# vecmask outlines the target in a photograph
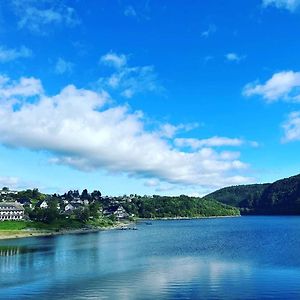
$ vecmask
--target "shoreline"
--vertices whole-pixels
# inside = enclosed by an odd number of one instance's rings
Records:
[[[4,240],[17,239],[27,238],[34,237],[43,237],[60,235],[75,234],[91,233],[96,232],[108,230],[112,230],[120,228],[128,225],[131,223],[120,222],[116,224],[111,226],[106,227],[102,227],[73,229],[65,229],[58,231],[36,230],[35,229],[29,230],[4,230],[0,231],[0,241]]]
[[[152,220],[152,221],[159,220],[187,220],[202,219],[206,219],[223,218],[231,218],[240,217],[243,215],[232,215],[228,216],[211,216],[187,217],[171,217],[153,218],[141,218],[137,219],[137,222],[141,221],[145,221]]]
[[[0,231],[0,241],[5,240],[18,239],[34,237],[43,237],[60,235],[75,234],[79,234],[90,233],[108,230],[113,230],[121,228],[129,225],[134,222],[119,222],[114,225],[106,227],[102,227],[73,229],[65,229],[58,231],[36,230],[37,229],[27,230],[4,230]],[[153,218],[138,218],[135,223],[160,220],[162,221],[175,220],[186,220],[203,219],[226,218],[230,218],[241,217],[241,215],[234,215],[230,216],[219,216],[185,217],[175,217]]]

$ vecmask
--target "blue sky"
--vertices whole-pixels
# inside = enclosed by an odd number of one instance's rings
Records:
[[[37,186],[44,192],[63,192],[69,189],[99,189],[105,194],[178,194],[201,195],[224,186],[260,182],[267,182],[299,173],[300,125],[300,0],[206,1],[156,1],[152,0],[126,1],[95,1],[15,0],[0,3],[0,185],[18,189]]]

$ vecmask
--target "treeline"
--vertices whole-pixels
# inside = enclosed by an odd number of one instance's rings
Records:
[[[131,201],[124,204],[124,208],[131,214],[133,214],[141,218],[155,218],[192,217],[226,216],[232,216],[239,215],[239,209],[223,204],[213,200],[209,200],[182,195],[178,197],[171,197],[154,195],[153,197],[141,197],[133,198]]]
[[[38,189],[28,190],[30,189],[13,194],[7,193],[5,201],[11,200],[20,202],[24,206],[26,214],[30,220],[43,222],[50,224],[59,220],[76,220],[85,223],[101,219],[107,219],[111,221],[115,221],[121,218],[120,211],[129,219],[140,218],[176,218],[184,217],[189,218],[198,217],[221,216],[233,216],[241,214],[237,208],[216,201],[183,195],[176,197],[152,195],[154,196],[127,195],[115,197],[102,196],[101,191],[94,191],[90,193],[86,189],[81,192],[77,190],[73,190],[61,195],[55,194],[51,195],[43,194]],[[67,210],[68,206],[72,206],[72,210]],[[42,205],[44,201],[47,203],[46,207]]]
[[[270,184],[259,184],[235,186],[224,188],[205,196],[204,199],[213,199],[239,208],[242,214],[273,214],[296,215],[300,214],[300,174],[289,178],[282,179]]]

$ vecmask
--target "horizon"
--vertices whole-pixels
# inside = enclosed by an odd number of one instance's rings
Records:
[[[162,3],[155,1],[90,1],[87,7],[83,1],[54,1],[17,0],[0,4],[0,67],[0,185],[17,190],[37,187],[41,192],[52,194],[70,190],[100,190],[103,194],[114,196],[129,194],[174,196],[183,194],[200,197],[227,186],[272,182],[299,174],[300,164],[297,160],[300,140],[300,64],[298,57],[300,50],[300,1],[270,0],[255,0],[244,3],[237,1],[190,2],[186,6],[180,1]]]

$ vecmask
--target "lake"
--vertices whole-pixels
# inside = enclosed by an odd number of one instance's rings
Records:
[[[127,231],[115,230],[90,233],[0,241],[0,299],[254,299],[300,299],[300,217],[256,217],[155,221],[150,225],[141,222],[135,231]]]

